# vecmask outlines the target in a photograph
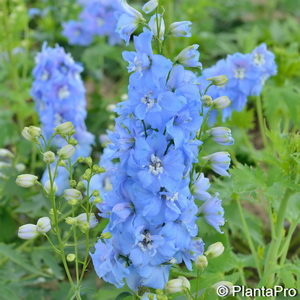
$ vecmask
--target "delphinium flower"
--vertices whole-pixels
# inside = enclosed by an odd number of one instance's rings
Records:
[[[207,94],[215,98],[222,96],[228,96],[232,102],[231,105],[224,109],[222,112],[223,119],[230,117],[233,111],[241,111],[246,105],[248,96],[256,96],[260,94],[266,80],[270,77],[276,74],[277,70],[274,54],[268,50],[264,43],[256,48],[250,53],[246,54],[238,53],[226,56],[228,57],[219,61],[213,66],[204,70],[200,79],[202,92],[210,83],[209,78],[221,75],[227,75],[228,80],[225,84],[215,85],[210,88]],[[216,111],[212,111],[212,118],[216,116]]]
[[[67,54],[62,47],[57,46],[52,48],[44,44],[41,51],[36,58],[36,65],[33,71],[34,80],[31,92],[32,96],[35,101],[37,110],[42,126],[43,133],[46,139],[49,139],[52,134],[55,127],[57,126],[58,133],[63,135],[72,131],[77,132],[74,136],[78,144],[76,148],[76,152],[73,159],[75,160],[80,156],[89,156],[94,138],[93,135],[88,132],[85,124],[86,110],[85,89],[80,76],[83,67],[74,61],[70,54]],[[67,180],[67,173],[64,168],[59,168],[59,173],[57,179],[60,191]],[[53,142],[58,146],[64,146],[64,140],[57,136]],[[23,130],[23,136],[27,131]],[[45,181],[48,179],[46,175]]]
[[[200,68],[198,45],[194,45],[183,51],[172,61],[161,54],[155,54],[152,48],[152,40],[161,41],[162,37],[157,29],[150,31],[151,26],[146,26],[138,36],[134,36],[135,51],[123,53],[123,57],[128,63],[128,71],[131,72],[128,89],[128,98],[117,106],[116,110],[118,114],[114,131],[109,133],[109,142],[100,163],[107,170],[97,181],[92,183],[93,189],[98,185],[104,201],[98,206],[102,217],[108,218],[109,222],[105,230],[110,238],[106,239],[100,237],[91,255],[95,269],[99,277],[119,287],[126,283],[131,289],[136,290],[143,286],[159,289],[163,289],[167,283],[171,266],[175,263],[184,263],[190,271],[193,261],[204,252],[204,244],[199,235],[196,222],[198,214],[203,214],[208,223],[219,231],[224,222],[221,204],[216,195],[212,197],[205,189],[210,185],[206,181],[203,193],[205,202],[199,209],[195,203],[190,187],[194,184],[193,164],[198,162],[198,148],[202,143],[197,136],[205,118],[197,76],[194,72],[185,69],[181,62],[190,67]],[[139,12],[132,15],[130,31],[123,32],[125,41],[129,40],[133,27],[137,24],[134,16],[141,19]],[[227,160],[225,165],[212,164],[213,168],[226,176],[229,165]],[[110,189],[103,188],[105,178],[109,180],[111,185]],[[224,144],[226,137],[220,141]],[[226,129],[227,139],[229,134]]]
[[[63,34],[68,40],[70,44],[75,45],[80,45],[85,46],[91,44],[95,36],[104,36],[108,37],[108,42],[112,45],[120,43],[121,40],[119,36],[116,32],[116,27],[117,21],[121,13],[121,9],[120,0],[88,0],[86,1],[80,1],[79,5],[80,4],[83,8],[77,20],[72,20],[68,21],[63,24]]]

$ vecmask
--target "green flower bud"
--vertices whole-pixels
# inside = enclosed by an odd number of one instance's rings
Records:
[[[78,222],[77,221],[75,218],[71,217],[67,217],[65,220],[66,223],[70,225],[74,225]]]
[[[65,189],[64,192],[63,196],[66,201],[68,201],[69,204],[74,205],[76,204],[83,199],[82,193],[79,190],[75,189]],[[71,202],[73,203],[70,203]]]
[[[55,133],[61,135],[62,137],[74,135],[75,131],[73,124],[70,122],[66,122],[59,125],[54,129]]]
[[[75,146],[79,143],[78,142],[76,139],[72,138],[71,137],[68,141],[68,143],[74,146]]]
[[[209,78],[207,78],[207,80],[212,82],[212,84],[220,87],[224,86],[228,81],[228,77],[225,75],[218,75],[220,76],[216,76]]]
[[[94,190],[92,194],[94,197],[98,197],[99,195],[99,191],[95,190]]]
[[[43,154],[43,160],[46,164],[50,164],[54,162],[55,160],[55,155],[52,151],[48,151],[44,153]]]
[[[71,180],[70,179],[69,184],[72,188],[76,187],[77,183],[76,180]]]
[[[112,235],[110,232],[103,232],[100,236],[100,238],[105,239],[109,239],[113,236]]]
[[[73,146],[69,144],[61,148],[58,152],[59,157],[63,160],[69,159],[70,158],[74,155],[75,151],[75,150],[74,146]]]
[[[51,190],[51,181],[49,180],[47,180],[44,185],[44,187],[43,185],[44,189],[47,194],[50,194]],[[53,192],[56,193],[58,189],[58,188],[55,182],[53,184]]]
[[[76,189],[81,190],[79,191],[84,191],[85,189],[85,184],[81,181],[79,182],[78,183],[76,187]]]
[[[17,176],[16,180],[16,184],[22,187],[27,188],[31,187],[35,185],[38,179],[38,177],[34,175],[28,174],[24,174]]]
[[[22,131],[22,136],[29,141],[33,142],[37,142],[39,137],[41,137],[41,129],[38,127],[32,126],[28,126],[30,127],[25,127]]]
[[[225,249],[223,244],[220,242],[218,242],[211,245],[210,245],[205,253],[206,256],[210,258],[214,258],[220,256],[222,253],[223,255],[224,249]]]
[[[76,258],[75,254],[71,253],[69,254],[68,254],[66,258],[68,262],[73,262]]]
[[[208,266],[208,261],[206,256],[202,255],[198,256],[197,255],[195,262],[196,267],[202,271]]]
[[[186,290],[190,290],[191,286],[190,287],[190,283],[187,278],[183,277],[184,276],[180,276],[176,279],[173,279],[167,282],[165,289],[166,289],[167,293],[173,294],[174,293],[183,292]]]
[[[82,179],[85,180],[89,180],[91,177],[92,173],[91,169],[86,169],[85,173],[82,175]]]
[[[93,202],[95,203],[93,204],[99,204],[103,202],[103,199],[99,197],[96,197]]]
[[[94,165],[92,168],[93,172],[97,174],[104,173],[106,170],[103,168],[97,165]]]
[[[37,222],[37,231],[41,233],[46,233],[51,230],[51,222],[49,217],[44,217],[40,218]]]
[[[217,109],[223,109],[229,106],[231,103],[230,99],[226,96],[223,96],[219,97],[213,100],[213,107]]]
[[[208,95],[203,95],[205,96],[202,96],[201,100],[204,106],[209,107],[213,105],[213,101],[212,97]]]
[[[85,157],[85,163],[90,167],[91,167],[93,162],[91,157],[87,157],[86,159]]]

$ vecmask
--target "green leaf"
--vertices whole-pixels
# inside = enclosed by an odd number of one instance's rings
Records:
[[[119,294],[115,299],[116,300],[122,300],[126,298],[134,296],[129,292],[123,292]]]

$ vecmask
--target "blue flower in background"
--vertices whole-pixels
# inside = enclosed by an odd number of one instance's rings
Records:
[[[43,133],[47,139],[51,136],[56,126],[62,123],[69,121],[73,123],[76,133],[74,137],[77,139],[78,143],[75,154],[73,159],[75,160],[80,156],[88,156],[90,155],[94,138],[92,134],[88,132],[85,124],[86,110],[85,89],[80,76],[83,67],[74,61],[70,54],[67,54],[62,47],[57,46],[52,48],[44,44],[41,51],[36,57],[36,65],[33,71],[34,80],[32,85],[31,94],[36,104],[36,108],[42,124]],[[56,182],[59,188],[59,193],[68,183],[68,173],[64,168],[60,168]],[[62,146],[65,142],[57,136],[54,140],[57,146]],[[47,180],[47,175],[45,174],[45,180]]]
[[[119,17],[122,12],[121,4],[119,0],[112,1],[106,0],[88,0],[86,1],[80,1],[80,5],[83,7],[82,11],[79,16],[78,20],[71,20],[63,23],[63,30],[62,34],[67,38],[70,44],[75,45],[87,46],[92,42],[95,36],[103,36],[108,37],[109,44],[114,45],[120,43],[121,39],[116,31],[117,23]]]
[[[237,53],[227,56],[227,58],[219,61],[213,66],[204,70],[199,80],[200,82],[200,89],[203,93],[209,83],[206,79],[216,76],[225,75],[228,77],[228,82],[223,86],[211,86],[208,91],[207,94],[215,98],[222,96],[228,96],[233,103],[222,111],[222,116],[224,120],[230,117],[233,111],[240,111],[246,106],[248,96],[256,96],[260,94],[266,80],[270,77],[276,75],[277,71],[274,54],[266,49],[266,45],[262,44],[251,52],[247,54]],[[217,113],[216,111],[212,111],[211,120],[214,121]]]

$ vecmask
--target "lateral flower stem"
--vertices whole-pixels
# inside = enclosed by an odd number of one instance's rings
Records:
[[[234,195],[234,197],[237,203],[240,216],[242,222],[243,230],[246,236],[246,238],[248,242],[249,247],[254,258],[259,277],[260,279],[262,275],[261,272],[261,268],[257,252],[256,252],[254,244],[252,240],[248,226],[244,215],[243,209],[240,202],[239,195]]]

